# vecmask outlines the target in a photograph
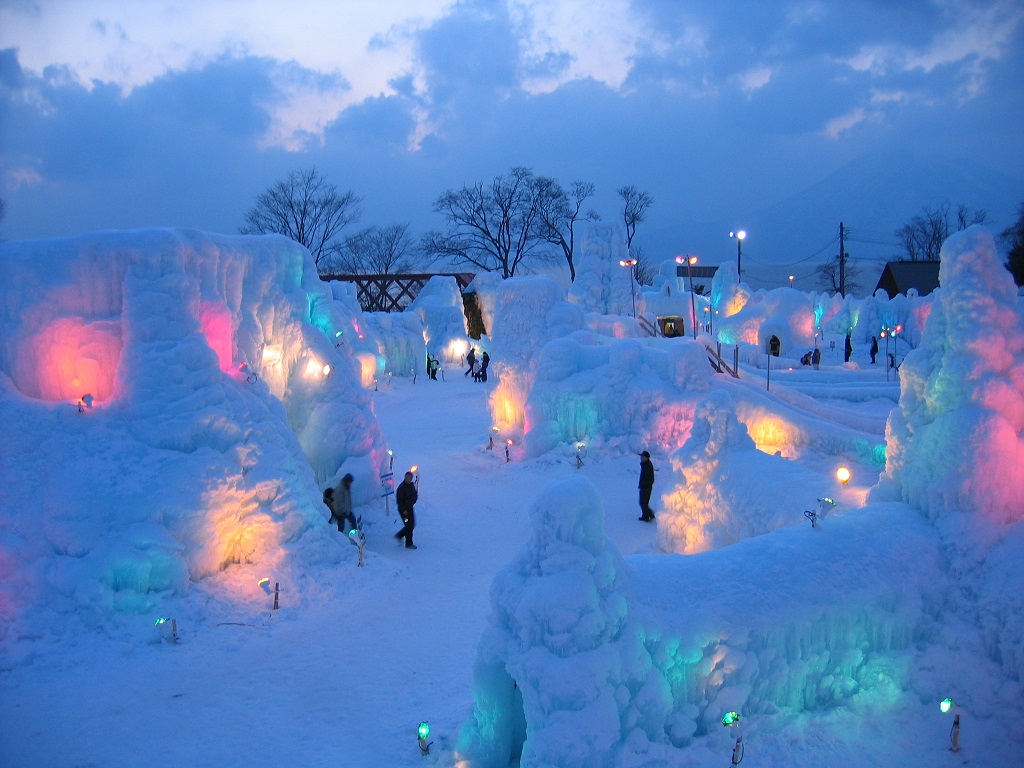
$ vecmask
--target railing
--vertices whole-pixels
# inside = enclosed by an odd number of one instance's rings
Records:
[[[730,367],[719,354],[718,352],[709,345],[704,345],[712,367],[719,373],[726,372],[735,378],[739,379],[738,371]]]
[[[643,331],[649,336],[656,337],[660,335],[660,330],[657,325],[652,323],[647,317],[640,315],[637,319]]]

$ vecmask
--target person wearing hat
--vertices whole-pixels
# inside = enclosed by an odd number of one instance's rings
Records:
[[[640,455],[641,467],[639,485],[639,501],[642,513],[639,520],[649,522],[654,520],[655,516],[650,507],[650,501],[653,489],[654,481],[654,470],[653,465],[650,459],[650,453],[645,450]]]
[[[324,501],[332,512],[329,522],[337,524],[339,532],[348,533],[357,529],[358,525],[352,511],[351,487],[354,477],[350,474],[346,474],[335,489],[328,488],[324,493]]]
[[[400,540],[404,538],[406,548],[414,550],[418,548],[413,544],[413,531],[415,527],[415,519],[414,506],[418,499],[418,492],[414,480],[413,471],[407,471],[402,482],[396,491],[396,500],[399,514],[405,526],[395,535],[395,539]]]

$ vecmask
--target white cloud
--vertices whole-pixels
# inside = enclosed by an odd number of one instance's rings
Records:
[[[867,119],[867,113],[863,108],[858,107],[846,114],[828,121],[824,129],[824,134],[830,138],[837,139],[845,132]]]
[[[639,32],[623,3],[589,3],[584,0],[509,0],[510,12],[522,35],[521,52],[525,61],[542,61],[553,58],[565,61],[565,67],[528,77],[523,83],[524,90],[531,93],[547,93],[570,81],[588,77],[614,88],[621,87],[631,68],[630,59],[636,54]]]
[[[38,186],[43,183],[43,177],[36,169],[25,166],[19,166],[6,169],[3,172],[3,183],[4,189],[12,192],[27,187],[33,187]]]
[[[877,105],[891,103],[900,103],[908,101],[910,96],[907,92],[897,90],[887,91],[873,90],[870,96],[870,102]]]
[[[1013,0],[982,6],[957,0],[949,0],[942,5],[948,23],[924,46],[916,49],[896,44],[867,44],[861,47],[855,55],[846,59],[845,63],[856,71],[884,75],[894,71],[908,72],[918,70],[928,74],[940,67],[962,63],[961,76],[965,81],[967,90],[977,92],[984,77],[983,62],[1000,59],[1017,34],[1018,29],[1024,21],[1024,6]]]
[[[372,97],[391,94],[390,81],[415,72],[414,35],[448,13],[455,0],[376,0],[372,4],[351,0],[330,3],[313,0],[293,0],[286,5],[275,1],[170,3],[87,0],[68,2],[42,0],[33,11],[11,5],[0,7],[0,48],[18,47],[21,67],[38,75],[54,65],[84,87],[91,88],[95,81],[115,84],[126,94],[169,72],[199,67],[224,55],[266,57],[349,83],[348,87],[303,85],[288,81],[281,84],[280,102],[268,107],[273,122],[264,142],[295,149],[310,135],[316,135],[344,109]]]
[[[748,94],[767,85],[774,73],[774,69],[767,66],[758,66],[743,73],[739,76],[740,86],[741,90]]]

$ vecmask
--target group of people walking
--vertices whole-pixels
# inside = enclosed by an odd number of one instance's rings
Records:
[[[329,524],[337,524],[338,531],[353,537],[359,530],[359,523],[352,511],[351,487],[354,479],[351,474],[346,474],[335,488],[326,488],[323,494],[323,501],[330,511]],[[415,526],[415,512],[414,507],[418,500],[418,491],[413,472],[405,472],[403,481],[396,490],[395,496],[399,515],[403,523],[403,528],[394,535],[395,539],[404,540],[406,549],[418,549],[413,542],[413,533]]]
[[[483,382],[487,382],[487,370],[489,365],[490,359],[488,352],[484,351],[479,359],[476,356],[475,348],[471,348],[466,358],[468,366],[467,370],[464,375],[468,376],[471,375],[474,381]]]
[[[488,368],[490,360],[489,352],[484,351],[479,359],[477,358],[475,348],[471,348],[466,357],[468,367],[464,375],[469,376],[471,375],[474,381],[481,382],[486,382],[488,379]],[[427,369],[428,377],[433,380],[437,380],[437,374],[440,369],[440,360],[429,353],[427,356]]]
[[[330,511],[329,524],[337,524],[338,530],[351,536],[356,533],[359,524],[352,511],[351,487],[354,477],[350,474],[346,474],[335,488],[326,488],[322,498]],[[404,548],[414,550],[418,548],[413,541],[413,533],[416,525],[415,512],[415,505],[418,501],[418,487],[413,471],[407,471],[395,492],[396,504],[403,526],[393,537],[399,541],[404,540]],[[653,522],[656,516],[650,506],[654,483],[654,469],[649,452],[645,450],[640,455],[639,503],[641,510],[640,521]]]

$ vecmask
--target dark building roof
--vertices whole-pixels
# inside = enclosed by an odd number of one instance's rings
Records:
[[[888,262],[883,270],[875,289],[883,288],[891,299],[901,293],[905,295],[908,289],[915,288],[920,296],[928,295],[939,286],[939,271],[940,261],[898,261]]]

